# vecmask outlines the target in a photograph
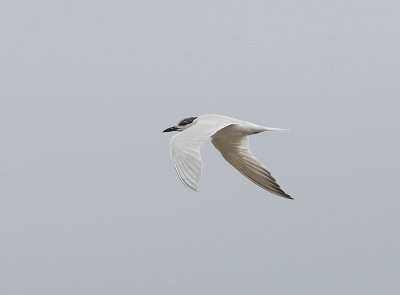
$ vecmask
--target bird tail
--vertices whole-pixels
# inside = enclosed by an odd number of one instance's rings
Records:
[[[268,127],[264,127],[265,129],[265,131],[286,131],[286,132],[291,130],[287,129],[278,128]]]

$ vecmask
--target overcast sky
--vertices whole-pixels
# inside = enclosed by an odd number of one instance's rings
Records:
[[[310,1],[137,1],[6,1],[0,3],[0,291],[3,295],[105,294],[278,294],[400,294],[398,279],[400,271],[400,191],[399,187],[400,109],[400,5],[398,1]],[[290,133],[263,133],[251,137],[252,150],[294,200],[280,198],[260,189],[227,164],[210,143],[203,147],[204,168],[199,193],[191,192],[180,183],[169,160],[169,135],[160,132],[186,117],[215,113],[274,127],[291,128]]]

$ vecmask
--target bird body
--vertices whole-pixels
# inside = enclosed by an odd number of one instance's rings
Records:
[[[250,152],[249,145],[249,136],[255,134],[266,131],[284,131],[287,129],[274,128],[258,125],[245,121],[219,115],[204,115],[197,117],[191,117],[181,120],[178,124],[163,131],[164,132],[178,131],[179,133],[173,136],[170,143],[171,157],[173,161],[175,169],[181,181],[189,188],[197,191],[199,179],[202,171],[202,165],[200,149],[205,142],[211,138],[211,142],[220,152],[224,159],[250,180],[262,188],[274,194],[287,198],[293,199],[282,190],[268,170],[264,168]]]

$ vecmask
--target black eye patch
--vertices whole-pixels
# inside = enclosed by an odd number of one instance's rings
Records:
[[[184,126],[193,122],[197,117],[188,117],[190,118],[186,118],[182,120],[178,123],[178,126]]]

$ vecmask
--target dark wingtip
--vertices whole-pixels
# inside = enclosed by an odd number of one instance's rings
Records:
[[[294,198],[287,194],[283,194],[285,195],[281,195],[282,197],[292,200],[294,200]]]

